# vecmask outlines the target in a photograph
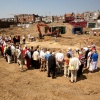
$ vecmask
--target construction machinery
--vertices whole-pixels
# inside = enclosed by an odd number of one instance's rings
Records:
[[[57,36],[55,37],[59,36],[59,30],[60,29],[56,28],[53,33],[52,30],[47,24],[41,23],[37,23],[37,28],[39,33],[39,37],[40,39],[44,36],[46,35],[51,36]],[[45,34],[42,34],[40,27],[40,26],[44,26],[46,29]]]
[[[49,32],[49,26],[45,24],[41,23],[37,23],[37,27],[39,34],[39,38],[42,38],[42,33],[40,27],[41,26],[45,26],[48,30],[48,34]]]

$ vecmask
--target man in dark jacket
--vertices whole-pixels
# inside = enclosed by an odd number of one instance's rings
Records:
[[[50,77],[51,72],[52,74],[52,78],[55,78],[55,73],[56,63],[56,59],[53,51],[52,55],[48,58],[48,77]]]
[[[11,63],[11,54],[12,56],[11,52],[11,48],[10,45],[7,49],[6,53],[7,55],[7,59],[8,63]]]
[[[32,56],[34,52],[33,46],[32,45],[30,50],[31,54],[31,64],[32,68],[34,65],[34,61],[32,57]]]

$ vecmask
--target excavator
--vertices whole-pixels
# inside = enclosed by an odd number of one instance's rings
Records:
[[[37,24],[37,28],[39,33],[39,37],[40,39],[45,35],[51,36],[55,36],[58,37],[59,35],[59,29],[57,27],[54,32],[51,32],[50,27],[47,25],[43,23],[38,22]],[[46,31],[44,35],[43,36],[40,28],[40,26],[42,26],[46,27]]]

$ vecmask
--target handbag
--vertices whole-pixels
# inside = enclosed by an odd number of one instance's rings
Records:
[[[70,67],[69,65],[69,70],[75,70],[75,68],[72,64]]]

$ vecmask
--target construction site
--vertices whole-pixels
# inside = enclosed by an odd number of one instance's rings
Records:
[[[98,64],[98,71],[94,73],[90,73],[84,69],[83,71],[83,75],[75,84],[71,84],[67,78],[63,77],[63,75],[57,77],[56,79],[52,80],[53,79],[47,77],[47,73],[41,72],[37,69],[33,70],[27,70],[24,72],[19,72],[17,64],[9,64],[5,62],[4,58],[0,57],[0,100],[74,100],[86,100],[84,99],[93,100],[100,100],[100,61]],[[82,28],[77,27],[77,29],[73,29],[74,27],[68,23],[52,23],[48,24],[40,23],[41,24],[34,23],[34,24],[25,25],[13,26],[9,27],[11,28],[6,28],[0,29],[0,35],[12,36],[16,35],[20,35],[20,37],[25,36],[26,38],[26,44],[28,47],[32,46],[34,47],[38,45],[42,47],[50,48],[55,49],[55,50],[60,49],[66,54],[68,48],[72,48],[74,50],[77,48],[81,49],[80,48],[88,46],[91,42],[95,43],[99,56],[100,54],[100,38],[99,34],[96,34],[96,37],[92,34],[86,34],[86,31],[92,31],[92,29],[90,28]],[[34,40],[30,41],[29,42],[27,38],[28,34],[30,34],[32,38],[36,38]],[[100,30],[97,30],[97,33],[99,33],[100,33]],[[42,38],[40,39],[39,37],[41,34]],[[22,42],[22,37],[21,39],[21,44]],[[100,55],[99,58],[100,60]]]

